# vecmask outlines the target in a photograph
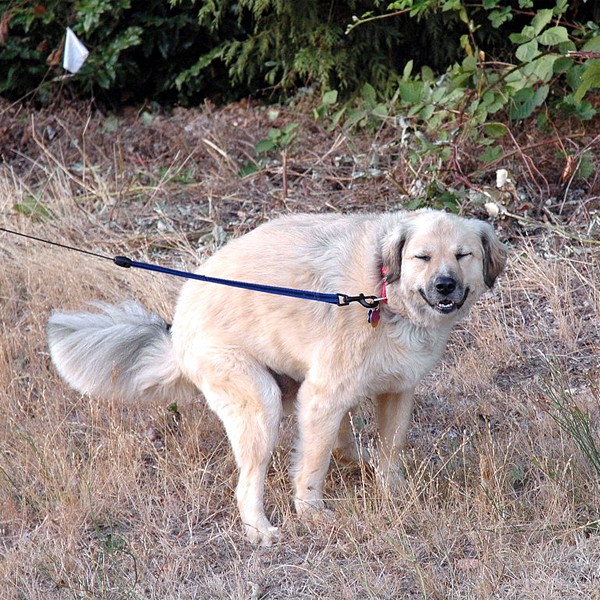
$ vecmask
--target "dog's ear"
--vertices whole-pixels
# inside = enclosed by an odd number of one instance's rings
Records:
[[[407,230],[403,227],[398,227],[390,231],[383,237],[381,249],[381,266],[386,268],[386,282],[392,283],[400,279],[401,271],[403,249],[407,238]]]
[[[500,242],[495,233],[493,227],[489,224],[484,222],[480,222],[481,237],[483,249],[483,262],[484,282],[490,288],[492,288],[497,278],[504,268],[507,260],[507,249],[505,245]]]

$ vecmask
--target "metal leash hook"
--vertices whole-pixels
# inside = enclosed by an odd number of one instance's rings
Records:
[[[362,293],[357,296],[349,296],[345,294],[337,293],[338,301],[337,306],[346,306],[353,302],[357,302],[366,308],[373,309],[378,307],[379,303],[382,299],[375,296],[367,296]]]

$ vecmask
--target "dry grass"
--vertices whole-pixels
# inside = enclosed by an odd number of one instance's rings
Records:
[[[586,246],[573,247],[547,236],[532,243],[514,239],[510,267],[497,286],[453,336],[443,364],[420,386],[406,463],[409,479],[401,497],[382,497],[366,467],[333,464],[325,490],[337,515],[335,523],[313,527],[299,523],[291,508],[287,467],[292,424],[286,421],[269,476],[266,505],[284,534],[282,543],[270,549],[252,548],[243,538],[232,498],[235,481],[235,467],[220,425],[199,397],[179,407],[180,418],[165,406],[120,404],[77,396],[59,380],[49,361],[44,336],[45,323],[52,307],[78,307],[88,300],[136,298],[168,318],[180,282],[162,276],[120,270],[109,263],[0,234],[0,381],[2,418],[0,432],[0,598],[18,599],[337,598],[479,598],[483,599],[600,598],[600,475],[567,432],[552,417],[557,396],[589,415],[596,442],[599,438],[600,259],[597,248]],[[349,185],[325,194],[323,180],[310,187],[310,177],[299,177],[294,197],[283,202],[271,192],[278,187],[273,168],[242,182],[218,149],[229,146],[217,127],[201,134],[212,141],[193,168],[206,170],[194,207],[186,197],[168,205],[166,180],[154,182],[145,195],[117,194],[118,178],[108,167],[80,175],[46,145],[35,164],[13,170],[0,166],[0,225],[113,255],[132,247],[137,256],[190,267],[197,254],[192,229],[155,227],[157,218],[170,225],[196,211],[196,227],[207,229],[206,252],[221,228],[234,235],[273,212],[337,206],[354,192]],[[49,217],[39,220],[15,212],[14,207],[40,191]],[[364,444],[373,441],[369,406],[356,418]],[[367,181],[353,208],[363,209],[362,199],[374,190]],[[110,163],[128,150],[116,143]],[[298,199],[313,193],[313,203],[305,208]]]

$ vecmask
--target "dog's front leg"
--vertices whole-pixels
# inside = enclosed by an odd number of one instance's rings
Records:
[[[350,404],[342,403],[324,388],[305,381],[300,388],[297,405],[298,415],[298,438],[293,469],[295,494],[294,502],[297,513],[301,516],[306,516],[325,509],[323,498],[323,486],[331,455],[342,420],[350,408]]]
[[[377,461],[375,467],[378,482],[382,488],[392,491],[397,490],[402,484],[404,480],[402,472],[401,455],[406,443],[406,435],[411,419],[414,397],[414,389],[399,393],[380,395],[377,399],[377,418],[379,430]]]

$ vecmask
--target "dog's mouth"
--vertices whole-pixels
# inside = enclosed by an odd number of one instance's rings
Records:
[[[459,310],[464,304],[470,292],[470,288],[466,288],[463,297],[459,300],[453,300],[449,298],[443,298],[433,302],[429,300],[423,289],[418,290],[420,294],[427,304],[433,309],[442,314],[449,314]]]

